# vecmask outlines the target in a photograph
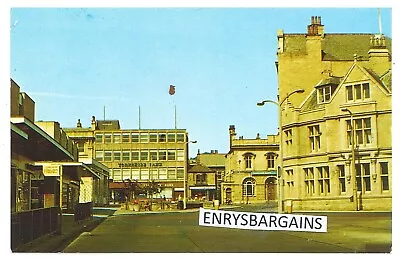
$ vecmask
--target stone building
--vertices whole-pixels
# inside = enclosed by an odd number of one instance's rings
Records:
[[[190,163],[190,167],[188,171],[188,177],[189,199],[200,199],[204,198],[206,200],[220,200],[221,183],[225,170],[225,154],[221,153],[218,153],[218,150],[211,150],[210,152],[200,153],[200,149],[195,159]]]
[[[279,151],[279,145],[278,136],[274,135],[269,135],[264,139],[257,134],[257,137],[253,139],[245,139],[242,137],[237,138],[236,135],[235,125],[231,125],[229,129],[230,141],[230,148],[225,157],[225,171],[224,178],[221,184],[221,189],[222,203],[251,203],[271,201],[277,200],[277,159]]]
[[[279,29],[278,34],[277,70],[280,111],[282,125],[283,181],[283,205],[292,204],[293,210],[391,210],[392,194],[392,153],[391,124],[392,112],[391,99],[392,95],[391,40],[382,34],[360,33],[326,33],[320,17],[312,17],[306,33],[287,34]]]

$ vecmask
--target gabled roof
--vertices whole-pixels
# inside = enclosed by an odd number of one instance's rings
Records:
[[[388,93],[391,93],[391,70],[389,70],[380,76],[370,68],[366,68],[361,66],[355,61],[344,77],[338,78],[340,77],[331,77],[320,81],[309,95],[304,101],[301,107],[301,112],[309,111],[324,107],[326,103],[318,104],[317,93],[318,95],[316,88],[320,86],[327,85],[330,83],[335,86],[338,86],[332,94],[329,103],[330,103],[338,91],[339,91],[340,87],[346,80],[353,70],[357,67],[367,75],[371,80],[375,81],[380,88]]]
[[[322,60],[343,61],[350,61],[354,59],[354,54],[357,54],[359,60],[368,60],[369,56],[368,52],[370,49],[370,40],[375,34],[324,34],[322,41]],[[307,53],[306,46],[306,41],[307,39],[306,34],[284,34],[284,53],[303,54]],[[391,52],[392,46],[392,42],[390,38],[386,37],[386,46],[390,53]]]

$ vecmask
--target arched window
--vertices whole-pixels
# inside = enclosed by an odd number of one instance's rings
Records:
[[[267,168],[269,169],[273,169],[275,168],[275,164],[276,154],[271,152],[266,154],[267,164]]]
[[[245,168],[248,169],[252,169],[253,167],[253,158],[255,158],[255,154],[249,153],[247,153],[243,155],[245,163]]]
[[[255,196],[255,180],[252,178],[245,178],[242,184],[243,196]]]

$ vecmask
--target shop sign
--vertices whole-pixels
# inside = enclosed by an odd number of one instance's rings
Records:
[[[158,162],[145,163],[139,162],[137,163],[118,163],[118,166],[122,168],[139,168],[154,167],[158,167],[162,166],[162,163]]]
[[[60,176],[60,167],[62,166],[58,165],[43,165],[43,172],[44,176],[48,177],[51,176]]]

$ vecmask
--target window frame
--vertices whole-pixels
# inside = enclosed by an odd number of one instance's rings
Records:
[[[320,126],[321,125],[318,124],[314,125],[308,126],[309,136],[310,148],[311,152],[317,152],[321,150],[321,133]]]
[[[358,102],[368,100],[371,98],[371,84],[368,82],[356,82],[358,83],[349,84],[345,86],[346,101],[349,102]]]

